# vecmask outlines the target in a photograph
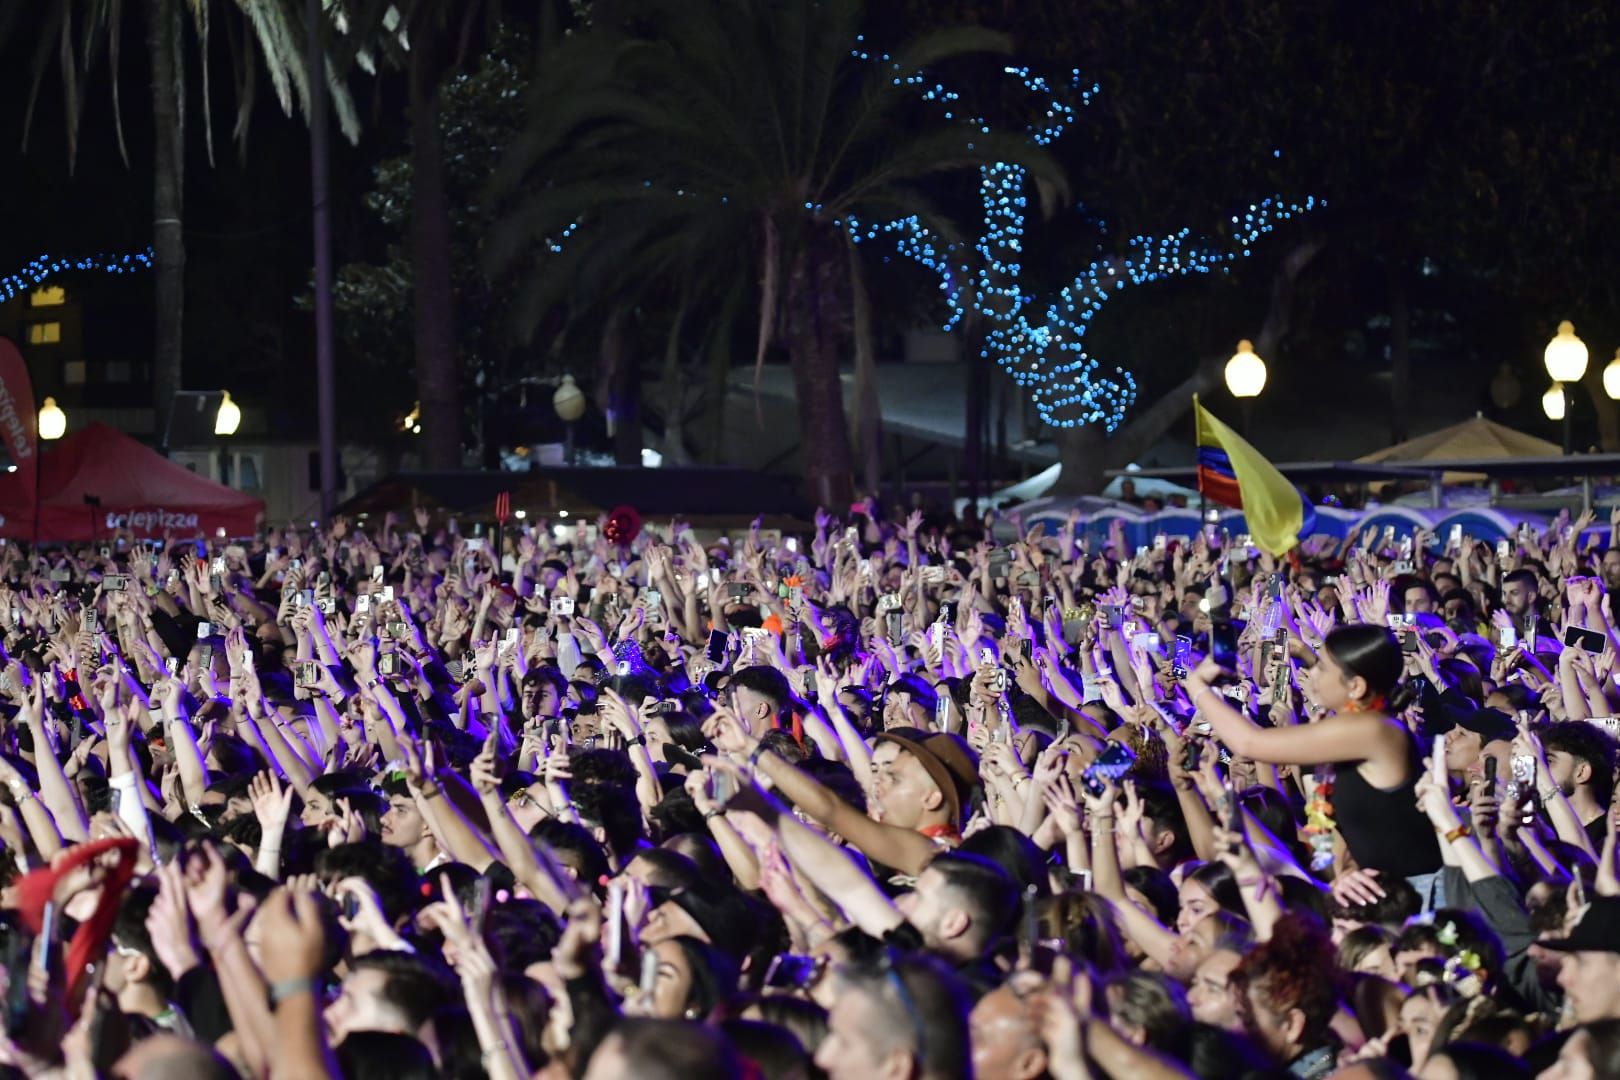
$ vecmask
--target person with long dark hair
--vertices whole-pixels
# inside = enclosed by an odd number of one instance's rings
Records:
[[[1398,718],[1406,688],[1400,684],[1404,658],[1392,633],[1381,627],[1358,623],[1331,631],[1303,681],[1306,697],[1323,712],[1317,722],[1265,729],[1231,706],[1210,684],[1224,673],[1211,657],[1187,676],[1186,687],[1191,699],[1232,754],[1275,765],[1334,765],[1331,805],[1336,827],[1357,868],[1411,881],[1428,911],[1443,905],[1440,850],[1431,826],[1416,805],[1413,789],[1425,770],[1417,739]]]

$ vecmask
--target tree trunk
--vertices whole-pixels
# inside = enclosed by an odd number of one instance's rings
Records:
[[[664,436],[662,453],[667,465],[686,465],[691,463],[691,457],[685,445],[686,382],[684,368],[680,361],[682,336],[687,310],[687,303],[683,297],[667,341],[661,383],[661,395],[663,402]]]
[[[1395,256],[1391,256],[1387,268],[1390,326],[1389,350],[1391,365],[1390,439],[1392,444],[1403,442],[1410,436],[1407,421],[1410,387],[1410,344],[1411,312],[1404,271],[1404,262]]]
[[[985,403],[989,390],[989,361],[982,355],[981,342],[976,325],[963,325],[960,334],[960,346],[963,363],[967,366],[967,390],[965,396],[963,471],[966,483],[966,494],[970,507],[977,509],[978,502],[985,493],[984,478],[984,433]]]
[[[336,434],[337,412],[333,310],[334,269],[331,244],[329,165],[329,145],[327,135],[327,86],[324,69],[325,49],[321,36],[322,0],[306,0],[307,76],[310,89],[309,125],[311,146],[311,180],[314,275],[314,314],[320,510],[322,522],[329,522],[337,504],[339,465]]]
[[[729,402],[729,380],[732,364],[732,340],[727,328],[732,325],[741,302],[741,292],[733,291],[727,298],[709,340],[706,402],[709,414],[707,424],[707,444],[702,452],[705,464],[719,464],[726,459],[726,421]]]
[[[412,176],[410,230],[417,383],[421,410],[423,467],[430,470],[454,470],[461,466],[461,420],[458,401],[450,259],[450,223],[446,192],[440,117],[441,103],[437,35],[429,31],[412,36],[409,105],[410,112]]]
[[[851,455],[837,355],[823,309],[820,275],[811,251],[801,251],[793,279],[798,287],[790,343],[790,352],[799,409],[801,456],[808,496],[821,506],[839,513],[854,500],[854,488]]]
[[[611,349],[612,359],[608,411],[612,424],[612,442],[615,464],[621,466],[639,466],[641,462],[642,439],[640,367],[632,349],[626,349],[624,343],[626,318],[621,311],[616,318],[612,345],[604,344],[604,349]]]
[[[1099,424],[1057,430],[1056,437],[1060,458],[1061,468],[1057,481],[1049,491],[1050,495],[1095,495],[1100,493],[1106,485],[1104,474],[1105,431]]]
[[[1602,366],[1591,364],[1582,382],[1592,403],[1597,425],[1599,449],[1605,453],[1620,452],[1620,406],[1608,396],[1603,385]]]
[[[155,337],[152,386],[156,431],[165,436],[175,393],[182,388],[185,249],[183,234],[183,102],[180,91],[182,14],[180,0],[150,0],[148,7],[148,42],[152,56],[152,86],[155,134],[153,211],[154,215]]]
[[[876,371],[869,295],[866,288],[859,250],[851,238],[846,238],[852,303],[855,365],[855,389],[859,443],[862,451],[863,485],[868,494],[876,495],[881,489],[883,461],[883,437],[882,412]]]

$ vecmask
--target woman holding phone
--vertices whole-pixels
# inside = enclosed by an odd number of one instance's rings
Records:
[[[1187,677],[1185,685],[1192,702],[1233,755],[1275,765],[1313,766],[1326,763],[1337,767],[1331,802],[1334,821],[1356,867],[1390,878],[1405,877],[1417,891],[1427,911],[1444,905],[1441,853],[1432,829],[1415,802],[1414,788],[1426,769],[1416,738],[1398,718],[1407,690],[1400,685],[1404,657],[1392,633],[1377,625],[1355,624],[1329,632],[1303,683],[1307,698],[1325,712],[1316,723],[1265,729],[1231,706],[1210,684],[1225,671],[1210,657]]]

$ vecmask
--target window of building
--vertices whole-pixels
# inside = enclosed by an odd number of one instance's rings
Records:
[[[131,364],[126,361],[111,361],[104,365],[104,378],[111,383],[128,383],[131,379]]]
[[[262,476],[263,468],[261,455],[255,452],[232,452],[223,456],[219,463],[221,475],[216,478],[221,482],[240,490],[258,490],[263,487]]]
[[[29,302],[31,307],[50,307],[63,305],[66,301],[65,288],[61,286],[44,286],[31,292]]]
[[[28,339],[30,345],[43,345],[58,344],[61,339],[61,322],[49,322],[33,323],[28,326]]]
[[[63,374],[64,382],[69,385],[83,385],[86,381],[86,363],[80,359],[79,361],[68,361],[63,364]]]

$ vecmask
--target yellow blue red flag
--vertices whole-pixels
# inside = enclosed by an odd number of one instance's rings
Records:
[[[1308,499],[1250,444],[1201,405],[1195,395],[1198,488],[1205,498],[1242,510],[1254,545],[1272,556],[1281,556],[1299,543],[1315,525],[1315,513]]]

